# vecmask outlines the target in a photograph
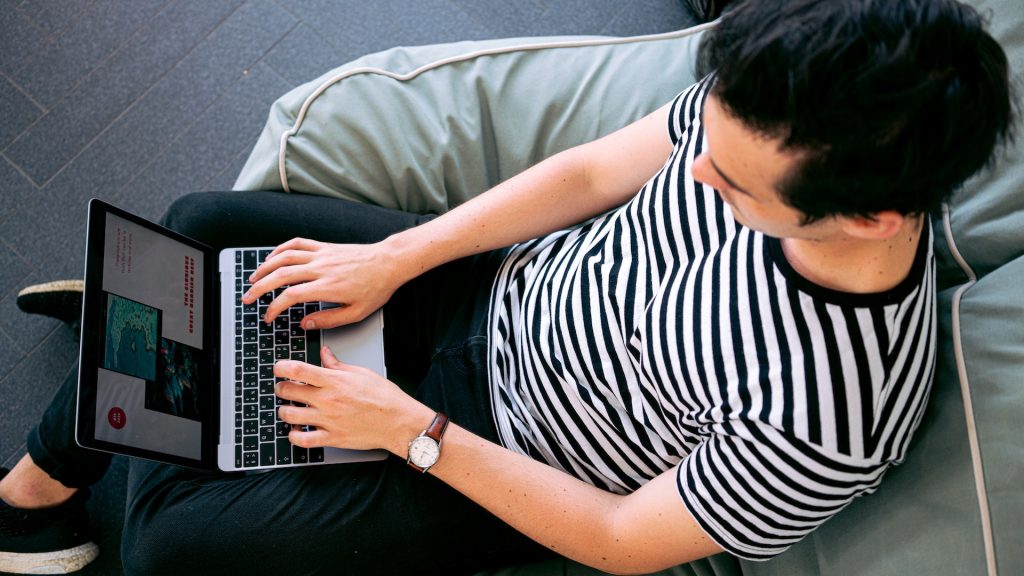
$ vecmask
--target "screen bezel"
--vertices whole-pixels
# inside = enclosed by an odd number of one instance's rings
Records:
[[[216,469],[219,426],[219,293],[216,288],[218,278],[216,253],[213,248],[105,202],[94,198],[89,201],[86,238],[85,271],[76,417],[76,441],[82,447],[204,469]],[[104,335],[102,313],[104,306],[103,276],[104,264],[104,244],[107,214],[112,214],[197,250],[203,254],[203,282],[200,289],[204,299],[204,318],[199,321],[204,330],[203,344],[207,359],[205,372],[208,384],[200,394],[201,448],[200,459],[195,459],[95,439],[97,380]]]

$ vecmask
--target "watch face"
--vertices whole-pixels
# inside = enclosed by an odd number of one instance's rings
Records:
[[[438,459],[440,450],[436,441],[429,437],[421,436],[413,440],[409,447],[409,461],[421,468],[427,468],[433,465]]]

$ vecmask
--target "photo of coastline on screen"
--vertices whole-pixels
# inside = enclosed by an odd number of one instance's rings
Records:
[[[159,310],[113,294],[107,294],[105,321],[106,328],[102,367],[146,380],[156,379],[157,361],[157,341],[159,334]]]

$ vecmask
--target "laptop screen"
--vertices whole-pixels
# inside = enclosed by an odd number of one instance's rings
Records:
[[[135,454],[155,453],[189,461],[203,460],[203,415],[208,414],[213,360],[208,341],[206,314],[211,311],[206,300],[207,261],[204,251],[128,216],[106,211],[95,220],[103,232],[90,228],[87,271],[86,317],[83,326],[83,376],[80,403],[79,437],[92,441],[95,447],[111,449],[113,444]],[[89,413],[92,423],[80,421],[83,413]],[[87,342],[95,353],[86,355]]]

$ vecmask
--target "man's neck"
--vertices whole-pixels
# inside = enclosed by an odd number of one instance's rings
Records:
[[[816,241],[796,239],[782,239],[782,248],[788,262],[804,278],[826,288],[849,293],[877,293],[893,289],[905,279],[912,268],[923,229],[924,217],[908,218],[899,231],[891,237],[883,240],[868,240],[845,237],[841,239]]]

